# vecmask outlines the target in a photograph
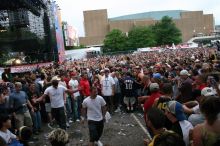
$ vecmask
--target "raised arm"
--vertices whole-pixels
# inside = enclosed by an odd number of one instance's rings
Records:
[[[35,102],[39,102],[43,100],[47,95],[48,94],[43,94],[42,96],[35,100]]]

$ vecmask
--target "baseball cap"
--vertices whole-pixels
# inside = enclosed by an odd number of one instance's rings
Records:
[[[182,104],[176,101],[169,101],[167,104],[168,111],[175,115],[175,116],[178,120],[179,121],[187,120],[186,119],[186,117],[183,110]]]
[[[216,95],[216,93],[213,88],[207,87],[203,88],[201,91],[201,95],[204,96],[212,96]]]
[[[190,75],[187,70],[181,70],[180,75],[185,75],[190,76]]]
[[[109,72],[110,71],[109,68],[105,68],[104,70],[105,72],[108,71]]]
[[[140,69],[140,66],[135,66],[135,69]]]
[[[157,83],[151,83],[150,86],[150,91],[153,91],[159,89],[159,84]]]
[[[54,76],[51,81],[57,80],[58,81],[62,80],[57,76]]]
[[[161,79],[161,74],[159,73],[154,73],[153,76],[153,78]]]

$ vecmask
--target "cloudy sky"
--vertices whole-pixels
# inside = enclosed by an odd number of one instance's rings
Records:
[[[83,36],[84,34],[83,21],[83,11],[86,10],[103,9],[107,9],[108,11],[108,16],[109,18],[128,14],[138,13],[151,11],[168,10],[203,10],[205,14],[206,13],[213,13],[215,18],[215,22],[216,24],[220,24],[220,1],[218,0],[56,0],[56,1],[60,7],[62,12],[62,20],[67,22],[78,30],[79,36]]]

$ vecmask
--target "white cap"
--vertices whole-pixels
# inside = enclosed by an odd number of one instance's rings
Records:
[[[190,75],[187,70],[181,70],[180,75],[185,75],[190,76]]]
[[[204,96],[212,96],[216,95],[216,93],[213,88],[207,87],[203,88],[201,91],[201,95]]]
[[[150,86],[150,91],[153,91],[159,89],[159,84],[157,83],[151,83]]]
[[[191,59],[195,59],[195,56],[193,55],[192,54]]]
[[[195,60],[196,64],[197,63],[201,61],[198,59]]]
[[[58,76],[54,76],[51,80],[51,81],[55,80],[60,81],[61,80]]]

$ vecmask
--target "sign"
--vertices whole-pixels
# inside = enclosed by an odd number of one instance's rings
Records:
[[[41,63],[28,65],[14,66],[10,67],[11,71],[11,73],[22,73],[26,72],[35,71],[37,68],[42,67],[47,67],[48,65],[48,67],[54,64],[51,62],[48,63]]]

